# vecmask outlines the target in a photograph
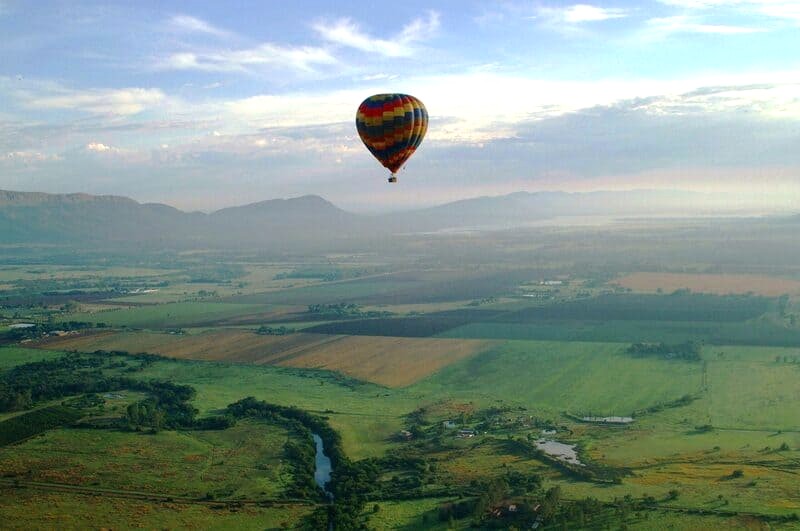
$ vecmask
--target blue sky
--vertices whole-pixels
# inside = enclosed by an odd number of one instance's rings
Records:
[[[354,210],[378,210],[430,204],[466,197],[515,191],[662,188],[725,192],[777,207],[800,203],[800,2],[777,0],[661,0],[649,2],[386,2],[375,8],[376,2],[105,2],[0,0],[0,185],[2,189],[113,194],[205,210],[270,198],[315,193]],[[386,91],[411,93],[427,104],[431,119],[428,136],[394,187],[385,183],[385,171],[362,146],[353,125],[356,106],[368,95]]]

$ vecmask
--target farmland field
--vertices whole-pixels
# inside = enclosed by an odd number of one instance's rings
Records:
[[[401,387],[409,385],[426,376],[456,361],[474,356],[491,347],[491,342],[478,340],[460,340],[413,338],[357,336],[359,337],[345,337],[338,341],[325,343],[318,348],[308,349],[279,363],[294,367],[317,368],[338,371],[356,378],[392,387]]]
[[[592,239],[554,228],[536,234],[429,236],[391,255],[344,253],[304,259],[259,249],[231,257],[204,251],[170,260],[162,254],[142,261],[151,267],[5,266],[0,282],[12,296],[0,310],[0,388],[6,402],[0,417],[26,438],[0,447],[0,520],[24,520],[24,528],[319,528],[307,523],[325,497],[313,488],[295,498],[296,463],[314,464],[313,453],[293,454],[300,432],[308,450],[310,425],[332,443],[343,488],[357,483],[364,500],[357,519],[373,529],[528,528],[541,515],[547,529],[620,529],[797,528],[792,515],[800,510],[796,484],[800,456],[800,330],[797,298],[780,297],[800,271],[793,262],[744,274],[747,255],[728,267],[692,261],[685,271],[733,271],[718,275],[630,273],[681,249],[683,232],[661,250],[645,227],[639,226],[625,237],[646,239],[646,251],[635,255],[636,240]],[[540,440],[573,449],[575,461],[562,461],[539,448]],[[551,495],[560,498],[558,516],[534,514]],[[188,412],[189,421],[158,425],[158,413]],[[594,423],[581,416],[632,416],[629,424]],[[635,342],[651,343],[652,354],[633,355],[628,348]],[[697,343],[698,360],[679,360],[689,341]],[[512,503],[534,512],[512,524]],[[11,373],[11,367],[39,360],[51,361]],[[30,331],[12,325],[35,322]],[[494,489],[503,492],[481,506]],[[467,506],[468,515],[447,513]]]
[[[776,346],[789,346],[800,345],[800,328],[783,326],[770,321],[756,320],[737,323],[726,323],[679,321],[566,321],[542,321],[529,323],[477,322],[449,329],[439,334],[438,337],[486,339],[550,340],[561,341],[634,342],[642,341],[676,343],[694,341],[722,345],[730,344]]]
[[[648,292],[653,293],[659,291],[669,293],[682,289],[688,289],[694,292],[716,294],[720,295],[753,293],[757,295],[772,297],[788,294],[800,294],[800,280],[757,275],[715,274],[693,274],[671,273],[638,272],[626,275],[613,281],[614,284],[639,292]]]
[[[57,357],[62,354],[58,352],[31,348],[7,347],[0,347],[0,370],[6,369],[18,365]]]
[[[264,306],[248,304],[236,304],[213,302],[185,302],[154,305],[91,313],[82,313],[70,314],[65,320],[101,322],[111,326],[122,326],[144,328],[158,328],[188,326],[256,312],[265,310]]]
[[[339,372],[363,380],[392,387],[406,386],[458,360],[475,355],[489,347],[492,342],[480,340],[436,339],[356,336],[351,337],[314,334],[293,334],[281,336],[258,335],[249,330],[225,329],[187,336],[149,332],[102,332],[97,334],[56,338],[40,343],[43,348],[92,352],[97,350],[153,353],[183,359],[271,364],[302,368],[325,369]]]
[[[557,414],[566,411],[583,414],[626,415],[637,409],[678,398],[686,394],[694,393],[700,388],[702,368],[699,363],[638,358],[633,358],[622,353],[623,345],[604,343],[510,341],[484,354],[452,365],[411,387],[408,391],[431,396],[445,396],[455,399],[479,401],[488,404],[500,401]]]

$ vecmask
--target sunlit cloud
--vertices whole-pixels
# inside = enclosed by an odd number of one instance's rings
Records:
[[[800,23],[800,5],[797,1],[775,0],[658,0],[663,4],[693,10],[717,10],[726,9],[748,14],[758,14],[776,19],[781,19]]]
[[[153,88],[93,89],[82,90],[57,87],[36,92],[24,91],[19,92],[27,107],[39,109],[66,109],[80,111],[94,114],[117,115],[134,115],[163,103],[166,97],[162,90]]]
[[[294,47],[265,43],[249,49],[185,52],[173,53],[156,64],[156,69],[167,70],[195,70],[211,72],[252,72],[268,67],[274,67],[305,72],[312,72],[317,65],[333,65],[338,61],[325,49],[312,46],[304,46]]]
[[[716,24],[709,24],[700,22],[697,18],[685,15],[676,15],[676,16],[652,18],[646,21],[647,28],[646,32],[650,37],[655,38],[668,36],[674,34],[687,33],[708,34],[729,35],[748,34],[761,32],[765,29],[756,27]]]
[[[348,18],[344,18],[333,21],[319,21],[312,26],[318,34],[325,40],[335,44],[356,49],[367,52],[373,52],[388,57],[403,57],[413,55],[415,51],[415,45],[431,38],[436,32],[440,25],[440,18],[438,13],[431,11],[426,18],[417,18],[402,28],[400,32],[388,39],[373,36],[362,30],[357,23]]]
[[[230,32],[217,27],[201,19],[187,15],[178,15],[172,17],[167,24],[168,28],[178,32],[206,34],[221,38],[226,38],[234,35]]]
[[[561,7],[555,7],[545,6],[537,8],[535,17],[556,28],[560,25],[578,25],[586,23],[598,22],[627,17],[628,13],[625,9],[600,7],[586,4],[576,4],[571,6]]]
[[[87,151],[101,153],[110,152],[114,152],[118,151],[118,149],[108,145],[102,143],[96,142],[90,142],[85,147]]]

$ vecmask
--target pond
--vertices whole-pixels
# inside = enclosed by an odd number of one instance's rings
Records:
[[[555,441],[543,439],[540,439],[535,442],[536,447],[548,455],[564,462],[578,464],[576,465],[584,466],[577,457],[576,445],[570,445]]]

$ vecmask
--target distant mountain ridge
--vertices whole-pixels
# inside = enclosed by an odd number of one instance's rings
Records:
[[[160,203],[139,203],[126,196],[0,191],[0,243],[132,243],[166,245],[199,245],[222,246],[329,242],[384,236],[388,233],[426,232],[465,227],[513,227],[557,216],[622,215],[652,215],[680,212],[693,202],[699,202],[703,194],[641,190],[643,191],[574,193],[558,192],[521,192],[500,196],[472,198],[427,208],[381,215],[361,215],[345,211],[319,196],[310,195],[287,199],[275,199],[221,209],[211,213],[187,212]]]

